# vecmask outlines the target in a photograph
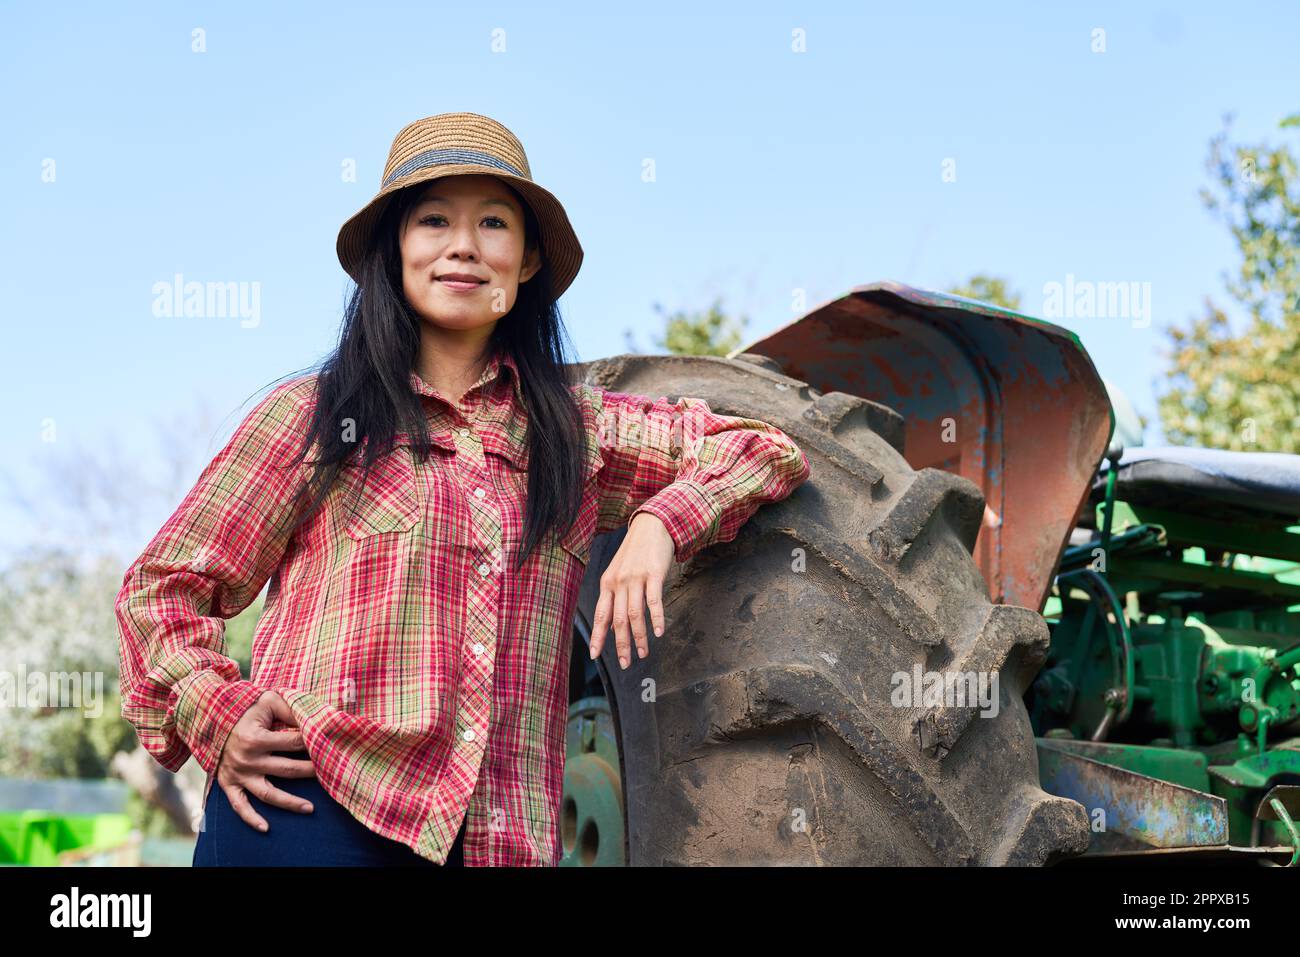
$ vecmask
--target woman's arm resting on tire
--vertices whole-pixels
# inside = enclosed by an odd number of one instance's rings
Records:
[[[596,389],[602,467],[597,479],[600,496],[598,534],[629,523],[629,533],[604,574],[592,629],[591,657],[599,655],[612,617],[621,664],[626,667],[633,638],[641,658],[648,654],[643,603],[650,608],[656,629],[662,627],[662,574],[660,554],[667,540],[668,559],[684,562],[706,546],[729,541],[762,504],[779,501],[793,492],[812,472],[807,456],[780,428],[756,419],[715,414],[700,398],[683,397],[676,402]],[[660,520],[634,536],[630,524],[643,514]],[[646,553],[635,560],[623,555],[627,549],[639,549]]]
[[[811,469],[806,455],[784,431],[758,419],[714,414],[704,399],[683,396],[675,403],[643,396],[593,389],[598,425],[598,438],[603,464],[597,478],[600,500],[597,534],[623,526],[640,512],[649,512],[661,519],[674,539],[676,560],[683,563],[704,547],[732,540],[760,505],[784,499],[809,477]]]

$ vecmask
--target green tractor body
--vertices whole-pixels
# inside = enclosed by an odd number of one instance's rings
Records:
[[[1032,720],[1040,739],[1040,770],[1046,789],[1101,809],[1112,824],[1093,838],[1094,853],[1128,857],[1145,854],[1242,855],[1294,858],[1299,846],[1293,821],[1300,787],[1300,690],[1295,667],[1300,658],[1300,578],[1300,460],[1293,456],[1175,448],[1131,450],[1101,473],[1094,487],[1095,509],[1064,554],[1054,594],[1043,611],[1054,629],[1049,657],[1029,696]]]

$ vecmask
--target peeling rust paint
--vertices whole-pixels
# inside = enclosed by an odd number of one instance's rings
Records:
[[[1114,420],[1105,388],[1084,348],[1070,331],[1034,318],[958,297],[885,282],[861,286],[737,352],[770,356],[789,374],[824,392],[841,391],[887,405],[904,417],[906,458],[913,468],[934,467],[954,472],[975,482],[999,523],[982,526],[974,553],[995,602],[1041,609],[1054,571],[1113,430]],[[956,432],[947,442],[946,424]]]

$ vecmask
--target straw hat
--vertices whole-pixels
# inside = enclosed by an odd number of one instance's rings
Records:
[[[398,132],[392,144],[378,193],[363,208],[344,223],[338,235],[337,252],[344,270],[360,284],[360,267],[370,232],[382,213],[388,196],[405,187],[447,175],[492,174],[517,190],[531,208],[540,226],[542,248],[554,276],[554,294],[557,299],[575,278],[583,258],[582,249],[563,207],[553,194],[533,182],[523,145],[509,129],[489,117],[467,112],[438,114],[415,121]]]

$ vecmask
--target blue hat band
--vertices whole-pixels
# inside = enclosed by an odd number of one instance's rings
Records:
[[[381,189],[394,180],[424,168],[440,165],[483,165],[498,169],[516,176],[527,179],[522,172],[510,164],[490,154],[478,150],[453,148],[427,150],[413,156],[394,169],[382,182]]]

